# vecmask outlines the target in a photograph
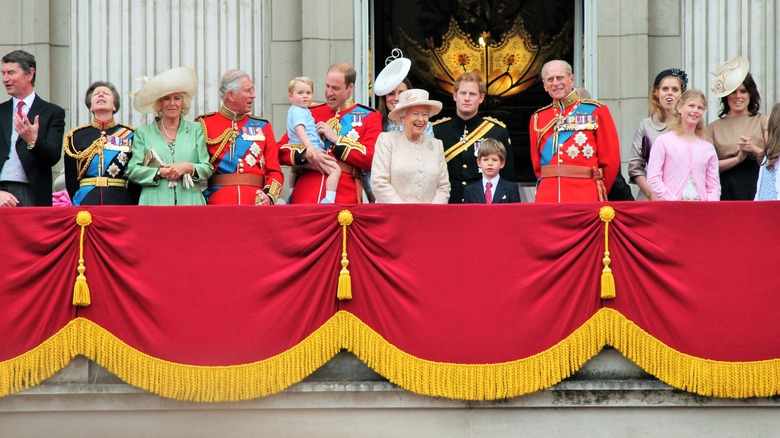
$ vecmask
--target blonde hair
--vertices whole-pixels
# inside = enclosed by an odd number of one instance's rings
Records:
[[[481,142],[478,152],[477,160],[479,160],[486,156],[493,154],[497,155],[502,163],[506,161],[506,149],[502,142],[498,140],[492,138],[488,138]]]
[[[314,91],[314,85],[313,81],[309,77],[303,76],[299,77],[296,77],[291,80],[288,85],[288,94],[292,93],[296,83],[302,83],[308,85],[311,89],[313,93]]]
[[[675,110],[673,119],[668,122],[668,129],[677,133],[678,134],[683,134],[681,116],[678,109],[680,107],[690,100],[695,99],[699,99],[703,104],[705,112],[707,108],[707,101],[705,96],[699,89],[689,89],[682,93],[680,97],[675,104]],[[695,135],[700,138],[704,127],[704,118],[702,117],[698,122],[695,128]]]
[[[766,146],[762,154],[762,158],[766,157],[768,161],[766,168],[772,170],[774,167],[780,156],[780,103],[776,103],[773,107],[769,117],[767,131],[767,141]]]
[[[154,102],[154,110],[155,114],[161,114],[162,110],[162,99],[169,95],[179,94],[182,98],[182,109],[181,116],[188,114],[190,110],[193,98],[190,94],[183,92],[175,92],[161,97]]]

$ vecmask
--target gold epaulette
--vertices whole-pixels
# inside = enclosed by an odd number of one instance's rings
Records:
[[[483,119],[491,122],[505,129],[506,129],[506,125],[502,122],[492,117],[488,116],[484,116]]]
[[[597,107],[603,106],[601,105],[603,104],[598,101],[593,99],[587,99],[584,98],[580,99],[582,103],[591,104]]]
[[[536,114],[547,109],[552,107],[554,104],[555,103],[551,103],[535,111],[534,114]]]
[[[193,120],[196,120],[203,119],[203,118],[211,116],[217,113],[216,111],[208,113],[205,114],[199,115]]]
[[[377,112],[377,110],[373,108],[366,105],[361,104],[357,103],[359,104],[355,104],[360,107],[368,110],[372,112]]]
[[[433,126],[435,126],[442,123],[452,120],[450,117],[444,117],[442,118],[430,123]]]
[[[77,131],[91,126],[91,124],[86,124],[77,127],[66,133],[66,134],[63,139],[63,150],[67,150],[67,148],[71,141],[71,139],[75,132],[77,132]]]

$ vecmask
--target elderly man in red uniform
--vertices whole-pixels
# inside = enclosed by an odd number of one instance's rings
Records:
[[[219,111],[198,117],[204,132],[211,163],[214,167],[214,173],[209,180],[209,187],[204,193],[209,205],[266,205],[275,203],[282,188],[284,179],[278,159],[278,148],[270,122],[250,115],[256,95],[253,82],[248,74],[240,70],[229,70],[221,77],[219,95],[223,102]]]
[[[608,193],[620,169],[620,149],[617,131],[611,115],[607,107],[594,100],[580,98],[574,89],[574,78],[570,63],[554,59],[543,66],[541,75],[545,89],[553,99],[553,103],[537,111],[532,117],[530,123],[531,157],[538,180],[536,202],[569,202],[606,201]]]
[[[299,174],[289,203],[318,203],[325,195],[325,175],[328,171],[326,161],[335,161],[340,167],[342,171],[336,196],[336,203],[346,204],[362,202],[363,198],[361,179],[363,171],[370,171],[376,139],[381,131],[381,116],[377,111],[369,107],[354,103],[351,98],[357,73],[351,65],[344,63],[336,63],[329,68],[325,83],[326,104],[310,107],[318,131],[324,138],[328,152],[315,148],[306,148],[301,145],[287,143],[287,134],[280,141],[280,162],[284,165],[299,166]]]

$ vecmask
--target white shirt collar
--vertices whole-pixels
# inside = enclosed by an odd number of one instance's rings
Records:
[[[13,97],[13,106],[14,114],[16,111],[16,107],[18,106],[18,102],[23,100],[28,111],[32,104],[36,96],[35,92],[33,90],[28,96],[23,99],[18,99],[15,97]]]

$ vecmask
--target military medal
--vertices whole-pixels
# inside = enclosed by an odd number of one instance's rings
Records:
[[[362,122],[364,114],[362,113],[353,113],[353,116],[351,124],[352,127],[360,127],[364,124]]]

